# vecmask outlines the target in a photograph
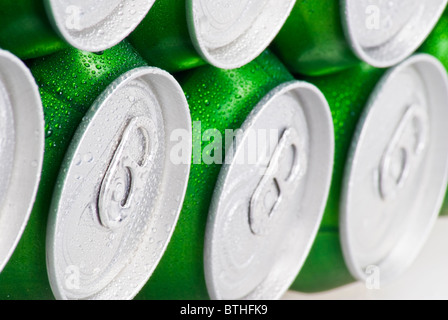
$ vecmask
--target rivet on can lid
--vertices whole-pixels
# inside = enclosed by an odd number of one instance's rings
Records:
[[[347,265],[355,278],[365,280],[369,278],[369,271],[373,267],[380,272],[381,284],[386,284],[395,279],[406,270],[416,257],[427,238],[437,218],[445,192],[448,178],[448,150],[446,126],[448,115],[448,78],[445,70],[438,60],[428,55],[420,54],[412,57],[388,72],[372,94],[357,129],[350,153],[342,189],[340,224],[342,246]]]
[[[228,69],[238,68],[248,63],[254,59],[266,49],[278,33],[285,22],[295,4],[295,0],[262,0],[258,1],[246,0],[230,0],[220,1],[198,0],[187,0],[187,7],[188,20],[191,37],[196,48],[206,61],[219,68]]]
[[[21,237],[26,226],[33,207],[41,175],[44,153],[44,120],[42,104],[37,85],[29,69],[16,57],[8,52],[0,50],[0,181],[0,273],[6,265],[15,249],[17,244]]]
[[[139,24],[150,10],[156,0],[45,0],[45,2],[48,14],[56,29],[69,44],[81,50],[93,52],[98,52],[108,49],[117,44],[127,37]]]
[[[234,139],[234,148],[229,148],[213,195],[206,231],[204,258],[204,266],[209,294],[212,299],[279,299],[295,279],[310,249],[320,224],[329,189],[333,165],[334,135],[330,110],[324,97],[316,87],[304,82],[294,81],[277,87],[258,104],[249,116]]]
[[[356,55],[362,60],[376,67],[391,67],[401,62],[411,55],[423,42],[433,29],[441,16],[447,4],[448,0],[430,0],[426,1],[414,0],[343,0],[341,9],[345,31],[349,42]]]
[[[382,198],[386,200],[396,197],[399,192],[404,186],[414,166],[419,163],[427,146],[429,126],[428,115],[423,108],[415,104],[411,104],[405,111],[401,120],[399,120],[398,127],[391,139],[383,155],[380,166],[378,170],[379,180],[379,187]]]
[[[154,132],[151,132],[151,120],[145,117],[138,117],[131,120],[127,126],[123,134],[119,145],[115,152],[114,156],[100,188],[100,193],[98,199],[98,211],[101,224],[107,228],[114,229],[123,227],[125,220],[137,209],[133,206],[137,203],[133,199],[134,194],[144,187],[144,181],[141,179],[135,179],[132,177],[144,177],[148,166],[148,162],[152,160],[151,153],[153,146],[149,143],[154,141],[153,136]],[[142,135],[142,155],[140,159],[134,159],[126,149],[131,145],[130,139],[135,138],[138,134],[137,129]]]
[[[284,131],[270,160],[268,167],[254,193],[251,198],[249,210],[249,222],[252,232],[256,235],[265,235],[269,233],[269,229],[276,223],[271,221],[277,214],[281,214],[279,209],[281,202],[288,198],[293,196],[294,187],[290,188],[289,185],[294,184],[302,178],[306,173],[307,167],[306,146],[293,127],[289,127]],[[287,166],[281,166],[280,163],[292,149],[294,153],[294,157],[292,165],[292,169]],[[273,195],[276,201],[271,205],[266,206],[266,199]],[[286,176],[287,179],[281,178]]]
[[[51,208],[47,242],[49,275],[53,291],[58,299],[132,299],[146,283],[162,257],[176,225],[185,194],[191,162],[191,121],[187,102],[181,87],[171,75],[157,68],[142,67],[128,72],[118,79],[99,97],[85,117],[73,140],[60,173]],[[182,130],[185,148],[182,162],[173,161],[170,152],[178,141],[172,141],[171,133]]]

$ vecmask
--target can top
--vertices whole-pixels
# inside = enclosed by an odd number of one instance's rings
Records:
[[[78,49],[91,52],[99,52],[110,48],[122,41],[134,30],[147,14],[156,0],[49,0],[45,0],[47,11],[50,19],[58,32],[69,44]]]
[[[42,105],[37,85],[30,71],[17,57],[6,51],[0,50],[0,182],[0,273],[9,260],[16,246],[22,235],[28,221],[34,202],[40,180],[44,153],[44,119]]]
[[[258,1],[244,0],[211,1],[207,0],[187,0],[187,11],[190,35],[197,50],[205,60],[216,67],[224,69],[233,69],[241,67],[254,59],[266,49],[278,33],[292,10],[296,0],[262,0]]]
[[[371,96],[357,128],[346,169],[342,191],[340,222],[342,247],[346,262],[353,276],[361,280],[367,280],[373,270],[380,270],[381,283],[386,283],[394,279],[410,266],[425,242],[439,213],[446,189],[448,168],[448,151],[446,121],[448,114],[448,80],[445,70],[439,61],[429,55],[418,54],[392,69],[385,75]]]
[[[207,286],[211,298],[228,300],[241,299],[278,299],[286,292],[295,279],[309,252],[321,221],[330,185],[334,152],[334,134],[330,110],[324,97],[317,88],[305,82],[293,81],[281,85],[272,91],[256,106],[235,136],[233,148],[229,146],[212,201],[206,229],[204,258]]]
[[[343,23],[347,37],[354,52],[360,59],[376,67],[390,67],[399,63],[411,55],[423,42],[433,29],[441,16],[447,4],[448,0],[430,0],[426,1],[414,0],[397,0],[393,1],[379,0],[343,0],[342,11]]]
[[[156,68],[142,67],[127,72],[113,83],[95,102],[78,129],[64,160],[56,186],[51,207],[47,243],[49,278],[55,296],[59,299],[132,299],[146,283],[163,255],[176,225],[185,194],[191,161],[191,121],[187,102],[182,89],[175,79],[166,72]],[[174,159],[171,152],[178,142],[172,139],[173,132],[181,134],[183,147],[182,159]]]

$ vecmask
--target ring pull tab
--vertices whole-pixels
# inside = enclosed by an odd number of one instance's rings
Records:
[[[284,198],[292,196],[295,188],[291,185],[296,183],[305,176],[307,169],[307,162],[305,145],[293,128],[288,128],[283,134],[274,152],[267,169],[262,179],[259,183],[250,201],[249,214],[249,222],[252,233],[256,235],[265,235],[269,232],[271,221],[276,215],[278,209]],[[292,152],[293,158],[291,166],[280,166],[282,160],[288,152]]]
[[[98,211],[101,224],[106,228],[114,230],[120,228],[128,217],[138,204],[134,200],[135,190],[141,189],[142,177],[149,171],[148,164],[150,163],[151,155],[150,134],[152,126],[150,119],[143,117],[138,117],[131,120],[125,130],[101,185],[98,200]],[[143,156],[136,160],[130,153],[131,142],[139,141],[140,147],[139,153]]]
[[[429,131],[429,121],[428,116],[422,108],[415,104],[407,109],[399,124],[382,157],[379,169],[379,189],[381,198],[386,201],[395,198],[400,190],[404,187],[412,169],[416,167],[421,158],[427,146]]]

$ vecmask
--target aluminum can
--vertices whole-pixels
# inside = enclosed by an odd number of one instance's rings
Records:
[[[366,0],[314,1],[298,0],[288,19],[272,45],[272,49],[293,73],[315,76],[323,75],[350,68],[362,61],[379,68],[387,68],[396,65],[411,55],[423,42],[435,26],[447,4],[446,0],[419,1],[397,0],[393,1],[379,0]]]
[[[312,292],[328,290],[357,281],[364,281],[368,287],[377,288],[392,282],[410,267],[420,251],[432,229],[440,210],[447,183],[448,138],[444,132],[443,123],[448,111],[448,91],[446,71],[438,60],[427,54],[416,54],[399,65],[387,71],[364,65],[339,73],[320,77],[311,82],[323,91],[326,96],[333,114],[336,140],[335,166],[331,190],[321,227],[308,259],[292,287],[296,291]]]
[[[262,0],[258,1],[240,0],[215,1],[203,0],[164,0],[156,2],[153,8],[142,22],[130,36],[129,41],[150,64],[171,72],[176,72],[191,69],[208,63],[216,67],[226,69],[233,69],[241,67],[254,59],[266,49],[275,37],[290,13],[296,0]]]
[[[334,138],[329,108],[323,95],[313,85],[295,80],[271,52],[266,51],[254,61],[237,70],[226,70],[207,65],[185,73],[179,79],[189,101],[193,124],[193,161],[187,193],[178,226],[160,265],[136,299],[172,300],[241,299],[278,299],[283,295],[297,275],[308,253],[320,223],[330,184],[333,159]]]
[[[0,47],[12,52],[23,60],[45,56],[72,46],[78,49],[93,52],[103,51],[119,43],[130,34],[147,14],[155,0],[86,0],[82,1],[72,0],[3,0],[0,4],[0,21],[2,21],[2,27],[0,31]]]
[[[0,189],[0,273],[8,262],[16,247],[21,237],[29,219],[36,195],[40,179],[44,153],[44,120],[41,100],[37,85],[30,71],[21,60],[7,51],[0,50],[0,178],[1,182]]]
[[[438,58],[448,72],[448,35],[446,31],[448,28],[448,10],[445,11],[438,23],[431,34],[428,38],[419,49],[420,52],[430,54]],[[448,195],[447,193],[441,212],[441,216],[448,216]]]
[[[148,66],[128,43],[124,42],[99,54],[70,49],[42,58],[30,61],[29,65],[39,85],[46,119],[46,138],[44,163],[39,193],[30,221],[20,244],[7,267],[0,276],[0,297],[7,299],[132,299],[151,275],[166,247],[176,224],[185,192],[191,159],[191,126],[186,98],[176,80],[164,71]],[[186,133],[186,163],[174,164],[169,154],[172,148],[171,131],[183,129]]]

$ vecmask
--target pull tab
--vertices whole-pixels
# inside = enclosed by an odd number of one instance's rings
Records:
[[[135,190],[140,188],[142,183],[142,176],[149,171],[148,163],[151,157],[150,144],[151,121],[147,118],[139,117],[131,120],[124,132],[120,143],[117,148],[101,185],[98,201],[98,209],[100,221],[103,226],[109,229],[117,229],[121,227],[131,212],[135,209],[136,201],[133,201]],[[131,141],[141,141],[141,147],[138,153],[143,155],[137,161],[129,152]]]
[[[305,175],[307,170],[307,160],[305,146],[294,129],[289,127],[283,134],[274,152],[267,169],[262,179],[258,185],[250,201],[249,216],[249,222],[252,233],[256,235],[263,235],[267,234],[270,228],[271,220],[275,217],[279,207],[285,197],[293,196],[294,189],[293,185]],[[292,153],[293,157],[292,166],[282,166],[281,163],[288,151]]]
[[[426,148],[429,131],[429,122],[427,114],[422,108],[417,105],[412,105],[407,109],[396,130],[382,157],[379,170],[379,189],[382,199],[386,201],[396,197],[400,189],[404,187],[412,168],[416,167],[423,153]]]

